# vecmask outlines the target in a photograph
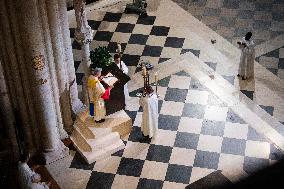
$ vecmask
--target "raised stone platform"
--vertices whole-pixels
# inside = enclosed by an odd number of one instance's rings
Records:
[[[132,121],[130,117],[126,114],[127,113],[123,110],[117,112],[106,117],[106,121],[103,123],[95,123],[93,119],[89,115],[87,111],[79,114],[75,122],[74,127],[75,128],[70,138],[73,142],[75,147],[78,151],[84,158],[89,164],[101,159],[105,158],[113,153],[120,150],[124,148],[125,146],[123,142],[120,138],[130,133],[132,125]]]

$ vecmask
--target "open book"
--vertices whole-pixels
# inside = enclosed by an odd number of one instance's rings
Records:
[[[109,73],[105,76],[104,77],[102,80],[107,84],[110,86],[114,86],[114,85],[118,80],[115,76],[110,73]]]

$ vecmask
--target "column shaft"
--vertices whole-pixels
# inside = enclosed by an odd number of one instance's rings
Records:
[[[69,131],[73,130],[72,129],[73,123],[71,116],[71,110],[70,99],[68,76],[65,69],[65,61],[64,57],[65,57],[64,47],[62,33],[59,11],[59,6],[58,8],[57,0],[48,0],[47,2],[46,0],[47,13],[49,24],[50,34],[53,50],[54,61],[56,66],[57,79],[59,92],[60,102],[62,113],[63,120],[65,128]]]
[[[69,136],[68,135],[64,129],[63,119],[62,116],[60,104],[57,77],[56,68],[54,59],[53,55],[53,51],[51,41],[48,19],[46,9],[45,0],[39,0],[39,9],[41,13],[41,17],[40,17],[42,25],[44,41],[46,52],[48,64],[49,72],[51,79],[51,83],[53,94],[57,118],[57,125],[59,133],[61,139],[67,138]]]

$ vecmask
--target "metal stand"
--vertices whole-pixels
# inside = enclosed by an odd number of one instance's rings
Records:
[[[133,3],[131,4],[127,4],[126,7],[125,12],[128,13],[135,13],[143,17],[147,17],[148,16],[146,10],[147,5],[146,0],[133,0]]]

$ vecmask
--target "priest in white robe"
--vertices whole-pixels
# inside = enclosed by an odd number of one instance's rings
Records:
[[[141,126],[141,130],[144,136],[149,136],[149,138],[150,138],[154,137],[158,129],[158,100],[157,96],[151,86],[147,86],[146,91],[146,96],[142,96],[139,101],[140,106],[143,108],[142,122]]]
[[[244,80],[251,78],[254,76],[254,66],[255,52],[254,45],[255,47],[253,40],[251,39],[252,35],[252,33],[250,32],[248,32],[245,37],[244,36],[240,42],[238,42],[239,47],[241,50],[241,54],[239,67],[238,72],[238,77],[241,77],[243,81]]]
[[[122,70],[124,74],[128,75],[128,68],[125,64],[121,59],[119,54],[115,54],[114,57],[114,61],[117,66]],[[129,94],[127,82],[124,86],[124,92],[125,100],[129,99]]]
[[[22,156],[21,154],[21,159],[18,164],[18,173],[19,183],[22,189],[28,189],[31,184],[31,180],[32,176],[36,174],[28,165],[27,162],[28,162],[30,158],[30,154],[23,154]]]
[[[91,74],[88,79],[88,92],[90,105],[90,115],[94,118],[95,122],[100,123],[104,122],[105,120],[106,113],[105,102],[104,100],[106,100],[109,98],[110,94],[111,87],[110,87],[106,89],[103,86],[100,82],[102,68],[91,68]]]

